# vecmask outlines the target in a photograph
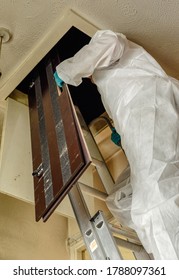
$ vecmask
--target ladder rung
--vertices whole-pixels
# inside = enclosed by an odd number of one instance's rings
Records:
[[[86,193],[87,194],[96,198],[97,198],[102,201],[106,201],[106,198],[109,196],[104,192],[102,192],[98,190],[87,185],[80,182],[79,183],[80,189]]]

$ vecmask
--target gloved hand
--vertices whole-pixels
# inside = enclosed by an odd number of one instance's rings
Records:
[[[112,128],[112,132],[111,137],[112,142],[114,142],[117,146],[121,146],[121,138],[119,134],[117,133],[115,128]]]
[[[60,79],[60,78],[57,73],[56,71],[54,74],[55,81],[57,85],[58,85],[61,89],[64,83],[64,81]]]

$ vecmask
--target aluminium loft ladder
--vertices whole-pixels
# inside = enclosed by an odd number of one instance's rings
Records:
[[[104,215],[100,210],[92,217],[91,217],[85,201],[83,195],[83,191],[87,193],[104,201],[114,186],[114,181],[106,165],[95,141],[78,108],[76,108],[77,115],[83,132],[84,132],[84,137],[90,153],[92,160],[92,164],[95,165],[96,169],[106,191],[106,193],[101,192],[91,187],[78,182],[73,187],[68,194],[73,210],[85,244],[91,258],[96,260],[103,259],[117,259],[122,259],[122,256],[117,246],[120,246],[132,250],[137,260],[138,259],[150,259],[150,256],[146,252],[139,242],[135,245],[136,238],[133,233],[127,233],[120,229],[114,228],[113,225],[109,224]],[[129,241],[114,237],[112,233],[116,233],[121,235],[129,240]]]
[[[122,257],[117,247],[117,245],[113,236],[106,220],[102,212],[98,211],[93,217],[91,217],[85,201],[84,199],[82,190],[87,189],[93,194],[96,193],[94,189],[81,183],[77,182],[73,187],[68,194],[76,219],[85,243],[87,249],[92,259],[100,260],[113,259],[119,260],[123,258]],[[113,180],[107,169],[106,165],[103,163],[101,154],[100,153],[96,146],[92,136],[81,115],[78,109],[76,109],[78,118],[83,131],[85,131],[85,139],[93,162],[96,166],[99,175],[105,187],[109,190],[109,187],[113,185]],[[105,245],[103,244],[105,240]]]

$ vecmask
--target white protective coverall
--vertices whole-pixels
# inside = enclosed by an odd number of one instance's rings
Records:
[[[130,195],[125,197],[121,193],[121,188],[108,196],[107,203],[108,207],[118,220],[135,229],[143,245],[148,253],[152,253],[155,259],[179,259],[179,139],[179,81],[168,76],[156,61],[140,46],[128,40],[123,34],[117,33],[107,30],[103,30],[96,33],[92,38],[89,44],[83,47],[75,56],[64,61],[58,65],[56,69],[59,77],[66,83],[72,85],[77,86],[82,82],[82,78],[91,76],[98,89],[105,108],[110,117],[113,119],[115,128],[121,136],[122,144],[129,162],[130,168],[130,184],[122,188],[123,192],[129,193],[132,186],[132,200]]]

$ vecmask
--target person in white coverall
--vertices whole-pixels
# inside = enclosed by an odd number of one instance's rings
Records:
[[[110,195],[107,200],[108,207],[118,220],[135,229],[143,245],[148,253],[152,253],[155,259],[179,259],[179,139],[179,82],[175,79],[168,76],[152,56],[145,51],[142,47],[128,40],[125,35],[107,30],[102,31],[97,31],[89,43],[85,46],[71,58],[65,60],[57,66],[55,75],[57,84],[60,85],[57,80],[62,81],[71,85],[77,86],[82,82],[82,78],[91,77],[101,95],[102,102],[109,116],[113,119],[115,128],[121,136],[121,142],[130,166],[130,183],[122,189],[126,197],[121,196],[121,188]],[[132,200],[130,194],[130,187],[132,190]]]

